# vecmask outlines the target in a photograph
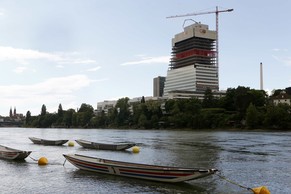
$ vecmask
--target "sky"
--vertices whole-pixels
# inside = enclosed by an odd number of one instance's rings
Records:
[[[209,25],[209,30],[215,30],[215,13],[188,17],[167,19],[168,16],[215,11],[217,5],[219,10],[234,9],[234,12],[219,13],[219,85],[221,90],[243,86],[253,89],[260,89],[260,63],[263,62],[263,89],[269,92],[275,89],[284,89],[291,86],[291,46],[290,42],[291,30],[290,20],[291,16],[291,0],[255,0],[234,1],[224,0],[138,0],[40,0],[0,0],[0,116],[8,116],[10,108],[16,108],[17,112],[25,115],[29,110],[33,116],[40,114],[43,103],[50,113],[56,112],[60,103],[65,111],[71,108],[76,109],[80,107],[82,103],[91,104],[95,110],[98,102],[106,100],[117,100],[124,97],[130,98],[153,95],[153,78],[159,76],[166,76],[171,53],[171,40],[174,35],[183,31],[183,26],[191,25],[194,21]]]

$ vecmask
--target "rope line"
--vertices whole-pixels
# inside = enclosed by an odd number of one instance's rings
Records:
[[[66,158],[63,164],[63,166],[64,166],[67,160]]]
[[[29,156],[32,160],[37,161],[39,160],[33,158],[30,156]]]
[[[238,186],[245,189],[253,191],[254,190],[250,188],[239,184],[231,180],[230,180],[223,176],[218,174],[214,174],[216,175],[222,179],[228,182]]]

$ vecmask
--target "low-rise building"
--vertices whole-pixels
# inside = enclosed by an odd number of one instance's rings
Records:
[[[189,91],[177,90],[173,90],[175,91],[170,91],[168,94],[168,99],[183,99],[196,98],[200,100],[202,100],[204,99],[205,91]],[[213,97],[218,98],[220,98],[226,95],[226,91],[212,91],[212,93]]]
[[[281,92],[281,93],[276,96],[275,95],[272,99],[274,104],[277,105],[281,103],[285,103],[286,104],[291,105],[291,95],[288,94],[284,91]]]

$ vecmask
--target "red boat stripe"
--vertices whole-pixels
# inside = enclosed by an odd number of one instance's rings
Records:
[[[80,164],[84,166],[96,167],[97,168],[108,169],[108,168],[103,166],[97,165],[93,163],[85,162],[78,160],[70,158],[71,161],[72,159],[73,163],[75,163]]]
[[[164,176],[152,175],[140,174],[128,173],[124,172],[126,173],[120,173],[123,175],[135,176],[138,177],[136,176],[143,177],[151,177],[153,179],[174,179],[179,177],[173,176]]]
[[[195,173],[186,173],[188,174],[182,173],[184,174],[178,173],[169,173],[163,172],[165,173],[155,172],[141,171],[135,170],[123,169],[119,169],[120,172],[127,172],[131,173],[144,174],[154,175],[167,176],[184,177],[185,176],[193,175]]]

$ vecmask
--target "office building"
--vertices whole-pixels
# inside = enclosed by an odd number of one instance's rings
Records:
[[[218,74],[218,70],[216,62],[216,39],[217,35],[216,31],[212,31],[208,29],[208,26],[200,23],[195,23],[195,24],[185,27],[183,32],[176,34],[172,41],[172,49],[171,58],[167,73],[165,84],[164,92],[163,96],[167,98],[169,97],[169,93],[172,93],[177,90],[180,94],[183,90],[184,91],[189,94],[189,92],[198,92],[199,94],[209,88],[213,91],[219,91],[218,82],[219,81]]]
[[[163,96],[164,86],[165,81],[165,77],[159,76],[153,79],[153,97],[161,97]]]

